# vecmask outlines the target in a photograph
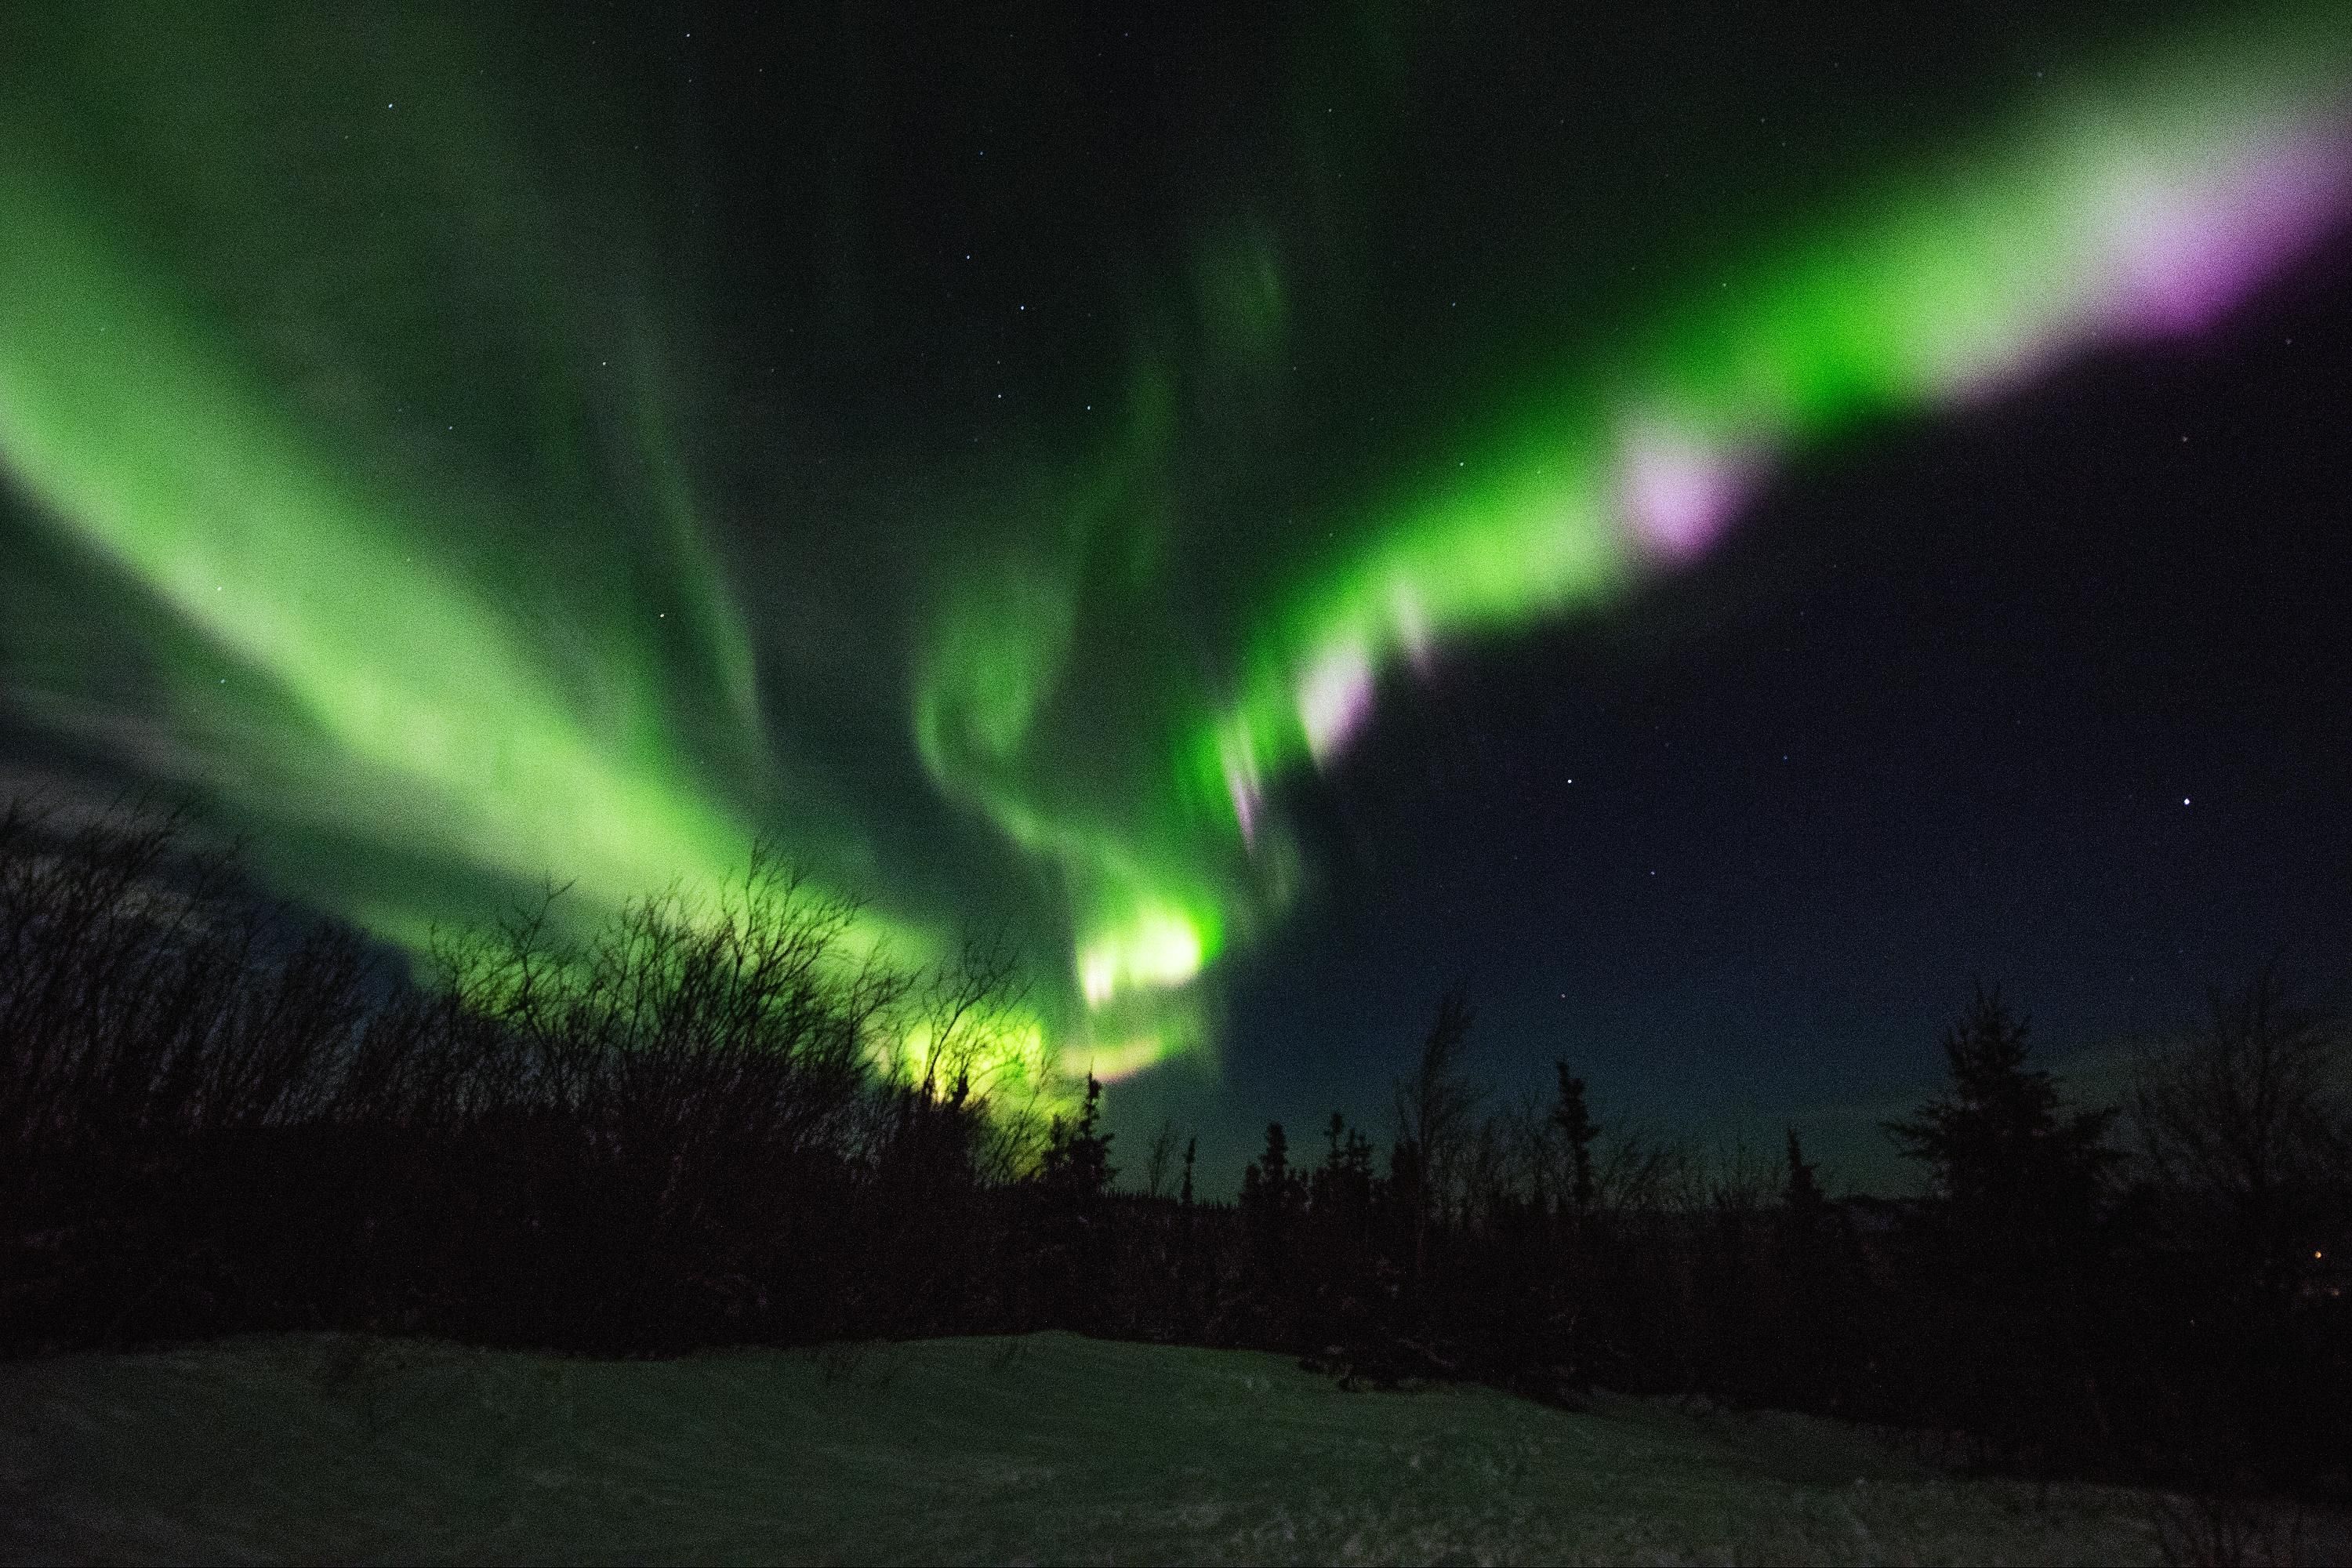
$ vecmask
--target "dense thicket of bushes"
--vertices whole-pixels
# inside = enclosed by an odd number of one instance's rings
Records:
[[[542,910],[442,943],[416,984],[345,930],[278,916],[167,821],[63,822],[18,809],[0,817],[0,1346],[12,1353],[260,1329],[365,1328],[603,1353],[1044,1328],[1298,1352],[1355,1385],[1460,1375],[1571,1403],[1594,1384],[1801,1408],[1901,1427],[2012,1468],[2345,1492],[2352,1443],[2351,1133],[2341,1021],[2292,1002],[2266,973],[2145,1063],[2128,1108],[2069,1111],[2001,999],[1980,994],[1948,1032],[1947,1091],[1887,1130],[1932,1175],[1929,1196],[1904,1204],[1824,1195],[1793,1132],[1777,1158],[1745,1150],[1710,1159],[1602,1124],[1567,1063],[1539,1100],[1493,1114],[1462,1063],[1475,1014],[1459,989],[1443,998],[1386,1129],[1352,1129],[1338,1115],[1303,1149],[1274,1124],[1233,1205],[1195,1202],[1192,1147],[1165,1129],[1122,1190],[1092,1083],[1076,1114],[1044,1119],[1016,1079],[990,1077],[990,1025],[1016,997],[1012,965],[984,947],[919,973],[853,955],[854,910],[762,859],[715,903],[654,898],[575,940]]]
[[[762,860],[719,903],[650,899],[577,942],[561,936],[547,909],[439,944],[427,985],[410,984],[342,927],[293,926],[243,893],[225,859],[186,853],[177,822],[51,824],[21,809],[0,817],[0,1133],[12,1155],[0,1168],[0,1334],[16,1350],[256,1328],[360,1326],[619,1352],[670,1350],[720,1340],[943,1331],[1019,1317],[1025,1284],[985,1242],[1033,1130],[1020,1105],[990,1106],[981,1084],[991,1008],[1008,999],[1009,966],[985,950],[916,973],[849,955],[854,910]],[[910,1085],[876,1066],[908,1038],[925,1039],[931,1079]]]

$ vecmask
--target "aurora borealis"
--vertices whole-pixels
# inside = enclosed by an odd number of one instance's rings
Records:
[[[1998,404],[2097,350],[2193,340],[2338,231],[2352,210],[2352,26],[2336,7],[2291,5],[2084,29],[2055,79],[2015,71],[1924,113],[1864,83],[1843,109],[1874,128],[1786,166],[1660,133],[1661,166],[1700,169],[1714,197],[1643,199],[1627,175],[1510,158],[1478,199],[1525,219],[1514,233],[1446,235],[1449,163],[1416,143],[1438,76],[1514,47],[1379,5],[1319,11],[1169,75],[1164,136],[1103,129],[1133,110],[1055,55],[930,114],[882,17],[845,11],[814,45],[761,53],[699,13],[537,23],[447,11],[86,5],[0,26],[0,469],[6,471],[5,721],[86,770],[195,792],[263,838],[286,886],[401,942],[553,877],[598,907],[670,883],[711,889],[761,835],[871,903],[861,936],[921,961],[970,928],[1009,927],[1032,959],[1037,1018],[1068,1069],[1115,1077],[1218,1049],[1220,961],[1314,913],[1318,867],[1290,811],[1432,662],[1635,600],[1645,584],[1696,567],[1790,460],[1879,425]],[[1403,323],[1383,263],[1435,248],[1411,274],[1463,279]]]

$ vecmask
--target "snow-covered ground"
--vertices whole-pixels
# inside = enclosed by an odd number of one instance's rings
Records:
[[[1956,1480],[1909,1463],[1833,1425],[1785,1415],[1691,1414],[1654,1402],[1616,1400],[1571,1415],[1475,1388],[1353,1394],[1276,1355],[1133,1345],[1046,1334],[806,1352],[728,1352],[664,1363],[605,1363],[332,1335],[255,1338],[149,1354],[65,1357],[0,1366],[0,1556],[14,1561],[471,1560],[1240,1562],[2132,1562],[2158,1557],[2151,1508],[2140,1493]]]

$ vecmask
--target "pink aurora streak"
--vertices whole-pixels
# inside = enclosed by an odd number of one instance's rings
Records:
[[[2326,237],[2352,205],[2352,137],[2340,126],[2327,135],[2305,132],[2185,179],[2146,168],[2128,168],[2109,194],[2101,226],[2116,269],[2103,324],[2126,336],[2151,338],[2187,337],[2210,330],[2259,287]]]
[[[1619,501],[1638,539],[1650,553],[1676,563],[1695,559],[1715,542],[1754,489],[1756,463],[1732,458],[1654,418],[1634,422],[1621,443]]]

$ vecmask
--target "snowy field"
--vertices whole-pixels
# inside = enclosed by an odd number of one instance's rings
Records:
[[[1692,1414],[1658,1403],[1614,1399],[1571,1415],[1475,1388],[1352,1394],[1275,1355],[1113,1343],[1048,1334],[807,1352],[730,1352],[666,1363],[604,1363],[331,1335],[257,1338],[152,1354],[68,1357],[0,1366],[0,1556],[11,1561],[488,1560],[830,1562],[2155,1562],[2153,1510],[2139,1493],[1954,1480],[1891,1456],[1836,1426],[1783,1415]]]

